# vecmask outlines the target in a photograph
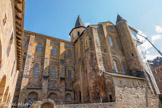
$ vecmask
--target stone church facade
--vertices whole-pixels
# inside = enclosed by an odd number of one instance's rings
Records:
[[[25,108],[29,107],[34,108],[92,108],[96,107],[101,108],[143,108],[147,107],[152,108],[159,108],[159,100],[157,96],[154,92],[144,68],[133,39],[130,30],[137,31],[129,26],[126,20],[119,15],[117,16],[117,20],[115,25],[109,21],[100,23],[96,25],[90,25],[85,27],[79,16],[78,17],[74,28],[70,31],[71,41],[67,41],[44,35],[28,31],[24,31],[23,25],[24,23],[24,14],[25,0],[2,0],[0,3],[0,19],[1,23],[0,40],[0,82],[0,102],[5,104],[0,104],[0,108],[11,107],[10,103],[15,103],[12,107]],[[23,106],[19,105],[24,102]]]
[[[32,32],[28,31],[24,31],[23,44],[23,65],[22,80],[20,86],[19,97],[18,102],[29,103],[29,102],[36,103],[40,102],[41,105],[44,106],[55,105],[66,104],[101,103],[110,103],[114,102],[116,107],[122,106],[125,107],[129,106],[134,107],[145,107],[150,106],[154,107],[158,105],[158,102],[150,84],[147,80],[141,60],[134,42],[132,36],[130,32],[131,27],[126,23],[128,22],[119,15],[117,17],[116,26],[110,22],[106,22],[100,23],[96,25],[90,25],[87,27],[85,27],[79,16],[76,22],[75,26],[71,31],[69,35],[71,36],[71,42],[55,38]],[[45,100],[45,104],[43,103]]]

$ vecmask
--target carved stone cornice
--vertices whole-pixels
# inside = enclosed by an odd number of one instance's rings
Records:
[[[22,39],[24,32],[24,21],[25,5],[25,0],[15,0],[13,1],[14,5],[14,9],[15,21],[14,19],[15,23],[15,28],[16,42],[17,58],[17,68],[20,72],[22,69],[22,45],[23,41]]]

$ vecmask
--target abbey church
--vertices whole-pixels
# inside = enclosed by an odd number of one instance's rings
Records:
[[[117,14],[116,25],[109,21],[96,24],[97,25],[90,25],[86,27],[82,21],[80,16],[76,19],[76,23],[69,33],[71,41],[64,40],[33,32],[24,30],[25,0],[1,0],[0,3],[0,103],[0,108],[147,108],[160,108],[159,99],[149,78],[143,65],[143,63],[136,46],[131,31],[138,33],[137,30],[129,26],[126,20]]]

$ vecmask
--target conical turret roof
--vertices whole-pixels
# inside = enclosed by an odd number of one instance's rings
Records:
[[[116,23],[123,20],[123,21],[127,21],[118,14],[117,17]]]
[[[83,26],[84,28],[84,25],[79,15],[78,14],[77,22],[76,20],[75,28]]]

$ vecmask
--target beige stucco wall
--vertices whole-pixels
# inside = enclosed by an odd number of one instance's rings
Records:
[[[2,89],[1,90],[0,92],[3,93],[3,99],[2,99],[3,101],[5,97],[6,99],[6,96],[4,96],[5,91],[6,93],[7,86],[8,88],[7,99],[10,103],[12,102],[15,90],[16,83],[17,79],[17,74],[18,76],[19,71],[17,71],[17,66],[16,49],[16,44],[15,29],[14,20],[15,22],[14,9],[13,0],[1,0],[0,3],[0,37],[1,44],[2,50],[0,53],[2,54],[2,61],[0,69],[0,83],[2,82],[2,78],[6,77],[5,84],[4,92]],[[3,21],[5,17],[5,16],[6,14],[6,22],[5,25]],[[10,51],[8,47],[9,47],[9,42],[10,42],[12,43],[10,49]],[[12,42],[10,40],[10,39],[13,34],[13,40]],[[7,53],[8,51],[8,55]]]

